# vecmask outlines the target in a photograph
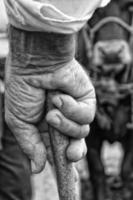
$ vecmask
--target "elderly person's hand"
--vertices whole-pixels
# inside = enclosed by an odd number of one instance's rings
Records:
[[[33,172],[39,172],[44,168],[47,154],[47,144],[45,138],[47,130],[44,124],[48,124],[60,131],[63,134],[69,137],[70,141],[66,153],[67,158],[71,161],[77,161],[83,157],[86,153],[86,148],[84,138],[89,134],[89,123],[93,120],[95,112],[95,94],[94,89],[87,73],[79,63],[74,59],[75,51],[75,34],[67,35],[43,32],[44,33],[36,32],[31,32],[23,31],[12,26],[9,28],[10,42],[10,51],[6,62],[5,85],[5,117],[8,125],[14,134],[23,151],[25,152],[31,161],[31,167]],[[53,110],[52,110],[47,113],[47,93],[51,91],[57,91],[53,97],[52,102],[54,106]],[[40,128],[41,121],[45,122]]]
[[[52,126],[57,129],[62,133],[70,137],[70,144],[67,149],[66,153],[69,160],[73,161],[77,161],[83,157],[86,153],[86,148],[85,143],[83,138],[87,136],[89,132],[89,123],[93,120],[95,112],[95,94],[94,89],[88,75],[87,74],[77,61],[73,59],[71,62],[66,65],[51,69],[48,73],[44,73],[42,76],[38,75],[34,75],[20,76],[16,74],[11,73],[6,82],[6,108],[5,106],[6,114],[6,120],[9,126],[14,133],[17,139],[23,150],[28,156],[32,161],[32,169],[34,172],[38,172],[42,170],[45,164],[46,158],[46,149],[42,140],[42,137],[37,128],[38,123],[44,113],[45,101],[45,90],[58,90],[61,92],[53,97],[52,101],[55,107],[56,108],[47,113],[46,118],[46,122]]]

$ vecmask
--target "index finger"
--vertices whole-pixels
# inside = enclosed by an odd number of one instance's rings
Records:
[[[90,96],[86,95],[82,101],[82,99],[78,100],[78,99],[76,100],[72,97],[68,95],[64,94],[58,94],[54,96],[52,100],[53,104],[59,109],[64,116],[80,124],[88,124],[92,122],[94,118],[96,109],[96,99]]]

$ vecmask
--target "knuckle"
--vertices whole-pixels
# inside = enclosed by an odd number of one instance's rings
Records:
[[[83,132],[82,130],[83,133],[82,134],[84,138],[88,136],[90,130],[90,126],[88,125],[83,125]]]
[[[71,69],[64,70],[66,69],[62,69],[62,71],[58,73],[53,74],[52,80],[50,81],[52,81],[52,85],[55,86],[60,89],[60,88],[63,89],[61,88],[66,88],[66,86],[70,85],[70,83],[73,79],[72,74],[70,70]]]
[[[92,98],[96,99],[96,94],[95,89],[91,81],[89,83],[89,90],[88,94],[89,94],[88,98]]]
[[[79,135],[78,133],[78,138],[84,138],[88,136],[90,129],[89,125],[82,125],[80,128]]]
[[[65,74],[64,75],[62,78],[61,82],[62,86],[66,86],[70,84],[72,82],[71,75],[67,73]]]
[[[96,112],[96,106],[95,102],[92,106],[92,107],[89,111],[88,123],[90,124],[90,122],[91,124],[94,119]]]

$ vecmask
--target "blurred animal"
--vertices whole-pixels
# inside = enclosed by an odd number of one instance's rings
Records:
[[[106,199],[106,192],[107,188],[104,167],[101,158],[101,150],[103,142],[106,140],[111,143],[118,141],[122,144],[124,151],[124,157],[121,168],[121,176],[124,184],[126,185],[130,179],[133,172],[133,67],[132,63],[133,45],[133,0],[112,0],[105,8],[99,8],[86,26],[79,34],[78,41],[77,56],[79,60],[89,72],[95,86],[97,98],[97,110],[94,122],[92,123],[90,135],[86,139],[88,150],[87,157],[90,174],[90,178],[92,183],[95,200],[102,200]]]

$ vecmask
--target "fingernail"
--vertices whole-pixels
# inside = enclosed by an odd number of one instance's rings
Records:
[[[56,117],[51,120],[51,123],[56,126],[58,126],[60,124],[60,120],[59,117],[56,116]]]
[[[61,108],[63,104],[62,100],[60,99],[62,98],[57,97],[56,96],[53,100],[54,105],[59,108]]]

